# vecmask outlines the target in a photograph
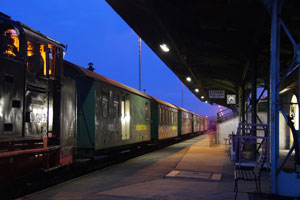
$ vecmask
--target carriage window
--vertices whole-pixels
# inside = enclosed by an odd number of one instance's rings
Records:
[[[108,117],[108,95],[107,93],[103,91],[102,94],[102,116],[104,117]]]
[[[114,111],[114,117],[117,118],[118,117],[120,112],[119,111],[119,95],[115,93],[114,98],[114,106],[113,104]]]
[[[160,106],[159,109],[159,122],[162,123],[162,110]]]
[[[40,66],[41,65],[43,70],[42,71],[42,75],[46,76],[46,50],[45,45],[40,45],[40,53],[42,60],[42,62],[40,62]]]
[[[164,108],[162,106],[161,111],[161,122],[163,125],[164,121]]]
[[[168,125],[170,117],[169,115],[169,111],[170,110],[166,109],[166,122]]]
[[[165,108],[162,109],[163,117],[163,124],[166,123],[166,113]]]
[[[10,28],[2,30],[2,28],[0,28],[0,51],[2,52],[0,52],[3,56],[3,54],[7,56],[17,57],[19,53],[20,44],[19,37],[19,30]]]
[[[45,76],[46,74],[46,56],[45,45],[40,45],[35,43],[31,41],[27,41],[27,71],[30,72],[35,73],[39,75]]]
[[[147,122],[149,120],[150,116],[149,107],[149,103],[147,102],[145,102],[145,115]]]
[[[55,75],[55,65],[56,61],[57,51],[56,47],[50,44],[48,44],[49,54],[49,76],[50,76],[54,77]]]
[[[110,90],[109,93],[109,101],[108,108],[109,106],[108,111],[109,113],[108,114],[109,116],[114,117],[114,112],[113,114],[114,110],[113,106],[114,100],[114,95],[113,91]]]

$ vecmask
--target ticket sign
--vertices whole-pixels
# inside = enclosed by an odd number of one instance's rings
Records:
[[[236,95],[227,95],[227,104],[236,104]]]
[[[209,90],[209,98],[214,99],[224,99],[225,97],[225,90]]]

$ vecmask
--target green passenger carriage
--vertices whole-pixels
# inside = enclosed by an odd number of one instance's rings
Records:
[[[98,150],[107,149],[115,147],[121,148],[130,145],[150,141],[150,123],[151,111],[150,109],[151,97],[139,91],[100,75],[89,70],[78,66],[69,62],[65,61],[64,68],[64,72],[77,81],[77,104],[78,112],[77,116],[78,120],[77,128],[78,132],[77,139],[77,147],[82,150],[88,153],[98,152]]]

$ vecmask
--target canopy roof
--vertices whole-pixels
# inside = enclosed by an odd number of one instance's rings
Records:
[[[270,16],[263,1],[255,0],[172,0],[106,0],[112,7],[161,59],[194,94],[203,101],[220,104],[228,107],[225,99],[217,99],[209,98],[209,90],[224,90],[226,94],[234,94],[238,96],[239,90],[241,85],[245,84],[246,86],[251,83],[252,75],[255,70],[258,85],[268,82],[269,73],[270,37]],[[293,35],[299,34],[299,26],[300,18],[297,10],[300,6],[299,1],[295,0],[285,1],[283,9],[283,17],[286,23]],[[286,64],[293,56],[292,47],[286,38],[282,38],[282,43],[281,60]],[[169,52],[164,52],[159,46],[165,43],[169,48]],[[191,82],[186,81],[186,77],[191,77]],[[199,92],[194,91],[197,88]],[[204,96],[203,100],[200,96]]]

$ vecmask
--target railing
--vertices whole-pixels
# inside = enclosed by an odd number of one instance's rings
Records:
[[[265,154],[266,158],[266,167],[268,168],[270,167],[269,156],[269,128],[267,124],[257,124],[239,123],[237,130],[237,134],[232,136],[232,159],[235,163],[236,166],[248,166],[254,164],[256,155],[260,152],[261,153]],[[246,158],[242,156],[246,146],[251,146],[256,148],[250,148],[250,153],[254,156],[251,158]]]
[[[232,109],[228,109],[230,108],[223,110],[217,113],[217,121],[220,122],[227,121],[225,120],[231,119],[237,116],[238,116],[238,112],[236,112],[232,111],[237,109],[236,108]]]

